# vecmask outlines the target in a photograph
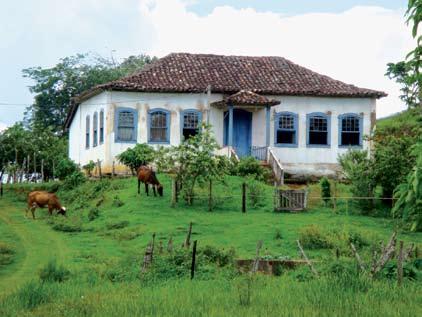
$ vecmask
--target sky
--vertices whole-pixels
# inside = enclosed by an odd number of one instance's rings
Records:
[[[31,104],[33,97],[29,91],[30,80],[22,77],[22,69],[35,66],[48,67],[54,66],[61,58],[79,53],[94,52],[120,60],[130,55],[144,53],[161,57],[171,52],[211,53],[234,55],[272,55],[285,57],[301,65],[344,82],[387,92],[389,96],[378,101],[377,110],[378,118],[406,109],[399,97],[399,86],[384,76],[387,63],[400,61],[416,45],[403,18],[407,4],[407,0],[264,0],[69,0],[65,1],[45,0],[16,0],[3,2],[0,16],[0,130],[22,119],[26,105]]]

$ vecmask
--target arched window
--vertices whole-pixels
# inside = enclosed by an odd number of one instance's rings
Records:
[[[362,126],[363,122],[362,117],[356,114],[344,114],[339,116],[339,146],[362,146]]]
[[[116,136],[115,138],[116,142],[122,142],[131,143],[136,142],[137,138],[137,112],[135,109],[125,108],[118,108],[116,111]]]
[[[277,146],[293,147],[297,146],[298,134],[298,115],[294,113],[288,112],[281,112],[275,114],[274,128],[275,128],[274,139],[274,145]]]
[[[170,112],[164,109],[154,109],[149,111],[148,116],[148,132],[149,130],[148,139],[148,143],[169,143],[170,131]]]
[[[98,144],[98,114],[96,111],[93,116],[93,147],[96,147]]]
[[[312,147],[313,146],[318,146],[322,147],[326,146],[330,146],[330,116],[326,114],[322,113],[312,113],[307,115],[307,145]]]
[[[200,130],[201,123],[202,119],[202,114],[200,111],[192,109],[193,110],[185,110],[181,112],[181,122],[182,136],[182,140],[185,139],[185,140],[192,136],[195,136]]]
[[[90,117],[88,114],[86,117],[86,148],[88,149],[90,146]]]
[[[103,144],[104,140],[104,111],[102,108],[100,112],[99,124],[100,128],[99,129],[99,143],[102,144]]]

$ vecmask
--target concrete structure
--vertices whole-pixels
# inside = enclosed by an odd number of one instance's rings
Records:
[[[155,147],[177,145],[186,137],[195,132],[201,122],[207,122],[212,125],[217,140],[223,149],[220,153],[230,153],[232,148],[239,156],[251,155],[266,160],[269,148],[283,167],[285,172],[298,176],[313,175],[317,176],[333,174],[338,168],[337,157],[352,147],[370,149],[370,144],[363,136],[370,135],[375,123],[376,99],[382,97],[384,93],[356,87],[341,83],[338,94],[328,89],[335,89],[340,82],[332,80],[327,83],[323,82],[326,91],[322,90],[320,82],[318,92],[314,93],[306,91],[268,89],[268,93],[254,93],[260,89],[249,89],[248,84],[242,85],[235,94],[226,92],[221,87],[213,89],[218,83],[211,83],[211,93],[207,95],[206,83],[201,82],[201,89],[188,88],[184,90],[166,88],[167,83],[158,83],[159,89],[145,87],[146,79],[135,78],[144,86],[137,88],[122,88],[120,81],[98,87],[80,96],[71,111],[66,124],[69,131],[69,157],[77,163],[83,165],[87,164],[90,160],[102,162],[102,168],[105,173],[110,173],[114,160],[116,172],[125,172],[126,168],[118,164],[117,155],[137,143],[148,143]],[[133,76],[147,76],[143,71]],[[230,86],[227,91],[233,92],[237,89]],[[146,72],[154,71],[154,63]],[[211,56],[188,54],[189,58],[197,56]],[[183,76],[190,79],[189,72]],[[313,76],[323,76],[313,72]],[[303,75],[297,70],[297,76]],[[324,75],[321,80],[327,80]],[[274,80],[270,77],[268,83]],[[158,66],[163,67],[163,62]]]

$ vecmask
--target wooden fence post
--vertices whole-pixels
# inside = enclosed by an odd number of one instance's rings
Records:
[[[334,193],[333,198],[333,207],[335,214],[337,211],[337,198],[336,200],[337,194],[337,182],[338,181],[334,180],[333,185],[333,189]]]
[[[193,223],[191,222],[190,221],[188,232],[185,240],[184,245],[185,248],[189,248],[190,245],[190,241],[192,232],[192,227]]]
[[[209,192],[208,207],[208,211],[212,211],[213,208],[212,203],[212,180],[209,180]]]
[[[191,269],[191,279],[195,278],[194,277],[195,269],[196,253],[197,245],[197,240],[195,240],[193,244],[192,258]]]
[[[170,237],[167,245],[167,249],[168,253],[172,253],[173,251],[173,241],[172,237]]]
[[[44,159],[42,159],[41,162],[41,182],[44,182]]]
[[[313,274],[317,277],[319,276],[318,272],[317,272],[312,264],[312,263],[308,258],[305,253],[301,245],[299,240],[296,240],[298,247],[303,257],[310,268]]]
[[[34,172],[33,170],[34,176],[34,182],[36,182],[36,172],[37,174],[36,165],[36,153],[34,152],[33,156],[33,160]]]
[[[243,183],[242,186],[242,213],[246,213],[246,183]]]
[[[99,159],[97,160],[98,172],[100,179],[102,179],[101,163],[101,161]]]
[[[263,241],[261,240],[260,239],[257,243],[256,250],[256,255],[254,263],[253,261],[252,273],[256,273],[258,271],[259,267],[259,263],[260,259],[259,254],[261,249],[263,245]]]
[[[397,278],[398,286],[401,286],[403,282],[403,241],[400,241],[399,244],[399,252],[397,260]]]
[[[112,178],[114,178],[115,174],[115,162],[113,159],[112,166]]]

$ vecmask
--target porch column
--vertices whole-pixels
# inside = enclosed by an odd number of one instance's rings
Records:
[[[231,104],[228,105],[229,112],[229,116],[228,133],[228,146],[233,146],[233,105]]]
[[[267,105],[266,108],[266,146],[269,147],[270,145],[270,109],[271,109],[269,105]]]

